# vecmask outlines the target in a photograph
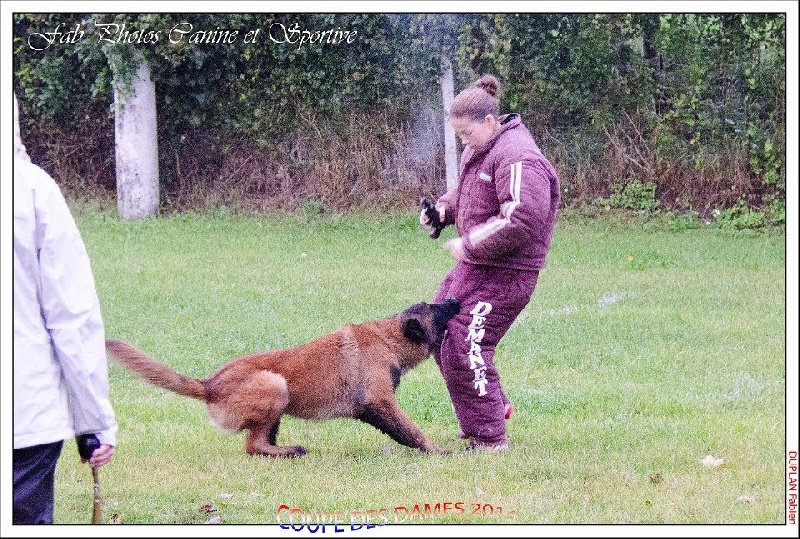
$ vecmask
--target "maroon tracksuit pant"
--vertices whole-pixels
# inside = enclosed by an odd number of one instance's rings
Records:
[[[538,271],[527,271],[476,265],[460,262],[445,278],[436,293],[433,301],[438,302],[448,298],[457,298],[461,305],[459,313],[448,322],[448,328],[440,347],[434,347],[434,357],[446,383],[461,429],[470,440],[477,443],[492,444],[506,442],[504,407],[507,400],[502,390],[498,373],[493,360],[495,347],[530,300],[538,279]]]

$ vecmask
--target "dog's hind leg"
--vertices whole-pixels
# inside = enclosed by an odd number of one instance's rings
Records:
[[[277,445],[277,434],[279,429],[280,423],[280,417],[272,426],[269,432],[268,438],[268,442],[272,445]]]
[[[248,454],[278,457],[299,457],[306,454],[306,449],[301,446],[279,446],[269,440],[270,432],[274,431],[274,425],[266,425],[251,428],[248,434],[246,445],[246,450]]]
[[[285,379],[281,376],[275,373],[265,371],[251,378],[238,392],[250,405],[247,411],[247,418],[244,423],[244,428],[249,430],[246,441],[246,453],[253,455],[260,455],[280,457],[298,457],[306,454],[305,448],[298,446],[287,446],[283,447],[277,445],[277,435],[281,417],[288,403],[288,392]]]
[[[277,446],[277,435],[280,423],[280,416],[268,429],[266,437],[267,444],[263,444],[264,436],[264,430],[260,427],[252,428],[248,437],[248,453],[275,456],[298,457],[306,454],[306,449],[301,446]]]

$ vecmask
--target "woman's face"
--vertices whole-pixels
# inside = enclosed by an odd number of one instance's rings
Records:
[[[496,119],[491,115],[487,115],[482,122],[463,117],[450,117],[450,122],[456,134],[461,140],[463,144],[468,145],[475,150],[480,150],[493,138],[497,131],[498,123]]]

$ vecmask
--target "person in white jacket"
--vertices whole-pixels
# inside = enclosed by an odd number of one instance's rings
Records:
[[[113,457],[118,427],[110,401],[104,329],[94,280],[85,246],[59,187],[46,172],[29,161],[15,129],[14,185],[14,269],[13,428],[14,440],[13,463],[13,524],[49,524],[53,522],[55,468],[65,440],[84,434],[95,434],[101,445],[93,451],[87,463],[94,468],[105,465]]]

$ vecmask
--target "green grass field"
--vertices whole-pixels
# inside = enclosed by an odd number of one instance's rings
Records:
[[[226,435],[209,425],[203,404],[153,387],[115,365],[110,366],[111,395],[120,428],[115,460],[101,471],[104,520],[135,524],[200,524],[217,517],[222,524],[273,524],[306,519],[378,524],[784,524],[786,516],[785,241],[784,233],[736,234],[707,228],[673,232],[664,227],[563,217],[558,224],[551,254],[532,301],[498,347],[496,358],[505,389],[517,410],[509,422],[510,450],[501,454],[467,454],[442,379],[431,359],[406,375],[397,391],[400,404],[434,442],[453,450],[452,456],[428,456],[399,445],[369,425],[350,420],[313,423],[286,417],[282,423],[278,443],[306,445],[309,454],[302,459],[278,460],[246,456],[243,435]],[[347,323],[387,317],[414,303],[429,300],[453,262],[439,241],[430,240],[411,215],[306,218],[193,214],[125,223],[108,214],[86,211],[78,219],[93,265],[109,338],[125,339],[181,373],[202,378],[236,355],[301,344]],[[55,519],[60,523],[88,523],[91,515],[91,475],[72,445],[66,445],[57,472]],[[721,467],[708,467],[701,463],[707,454],[725,460]]]

